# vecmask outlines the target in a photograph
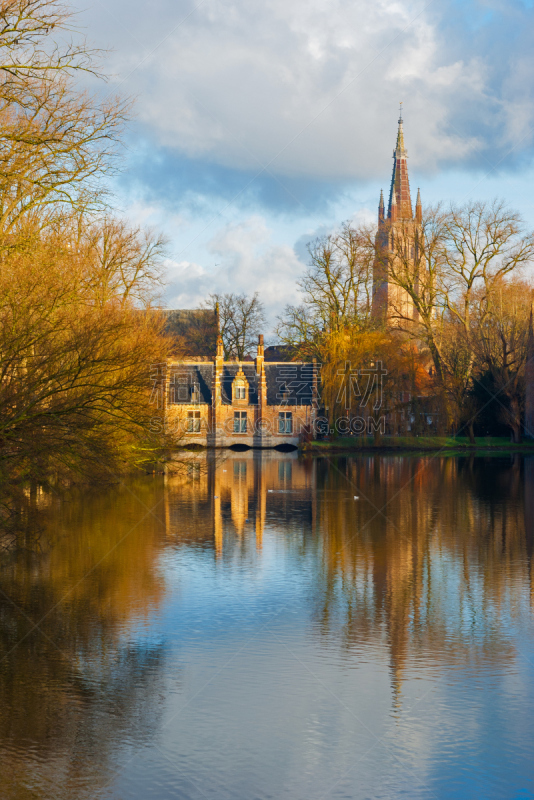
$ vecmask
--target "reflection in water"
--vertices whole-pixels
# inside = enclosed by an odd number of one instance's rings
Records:
[[[73,499],[58,511],[48,536],[39,538],[39,549],[18,551],[4,564],[0,576],[0,696],[0,769],[2,798],[51,797],[71,798],[95,797],[96,790],[112,778],[114,752],[119,744],[146,740],[157,726],[159,682],[165,652],[161,642],[145,637],[129,638],[127,631],[132,622],[144,622],[160,603],[163,589],[155,568],[156,544],[161,529],[156,514],[147,516],[140,527],[132,529],[145,501],[154,505],[153,489],[139,485],[132,487],[141,502],[132,503],[131,491],[117,490],[83,502]]]
[[[499,460],[375,457],[299,461],[293,454],[275,458],[250,451],[235,457],[218,469],[214,461],[201,471],[196,464],[195,480],[169,479],[165,500],[167,533],[183,544],[201,535],[214,546],[216,558],[242,556],[252,545],[261,549],[268,508],[270,520],[282,525],[285,538],[289,526],[300,528],[298,551],[303,559],[309,551],[315,556],[317,568],[313,597],[314,628],[322,635],[333,633],[346,649],[386,635],[395,697],[398,702],[403,667],[408,657],[481,666],[484,662],[513,658],[509,637],[498,626],[521,612],[527,591],[532,603],[532,546],[534,534],[534,460]],[[188,505],[187,524],[184,530],[183,505]]]
[[[92,498],[73,498],[55,513],[39,552],[25,550],[11,556],[0,572],[0,691],[0,770],[4,797],[92,797],[143,798],[355,797],[512,796],[529,787],[534,774],[519,742],[531,740],[534,694],[525,677],[533,651],[534,459],[476,459],[372,457],[299,460],[294,454],[248,452],[223,456],[194,455],[177,475],[137,482]],[[132,756],[148,752],[142,763]]]
[[[470,664],[479,668],[487,661],[502,662],[512,656],[509,638],[502,626],[520,610],[526,587],[531,587],[531,560],[528,553],[523,510],[523,490],[519,462],[495,472],[466,461],[425,459],[418,460],[387,458],[340,463],[336,470],[326,470],[318,481],[324,492],[319,515],[323,538],[323,586],[317,601],[317,615],[322,633],[336,627],[346,647],[385,635],[388,647],[395,702],[399,701],[400,686],[407,659],[424,658],[425,663]],[[344,505],[338,501],[343,484],[357,487],[363,502],[354,503],[347,497]]]

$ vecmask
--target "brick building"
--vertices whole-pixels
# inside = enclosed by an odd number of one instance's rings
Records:
[[[219,335],[215,359],[169,361],[166,372],[165,413],[167,429],[177,442],[183,445],[197,444],[210,447],[226,447],[238,445],[257,447],[296,446],[314,422],[317,404],[317,370],[314,363],[284,361],[266,363],[263,340],[260,335],[255,359],[241,362],[224,360],[222,341]]]

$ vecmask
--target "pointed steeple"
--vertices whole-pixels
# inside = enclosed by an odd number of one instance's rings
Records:
[[[385,206],[384,201],[383,190],[381,189],[380,195],[380,199],[378,213],[378,217],[379,223],[383,222],[384,221],[385,213]]]
[[[390,192],[388,214],[388,218],[392,218],[391,210],[394,195],[397,207],[397,219],[409,220],[413,219],[413,212],[411,202],[407,163],[407,152],[404,141],[402,110],[402,103],[398,124],[398,129],[396,147],[393,154],[394,164]]]
[[[405,147],[404,138],[403,128],[402,107],[401,103],[400,114],[398,121],[398,129],[396,147],[394,152],[394,156],[398,155],[406,157],[407,155],[407,151]]]
[[[421,223],[422,221],[422,205],[420,193],[420,189],[418,188],[415,210],[416,223]]]

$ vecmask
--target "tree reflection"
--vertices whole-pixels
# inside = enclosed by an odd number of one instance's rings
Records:
[[[133,632],[160,603],[164,589],[155,564],[163,529],[162,512],[163,485],[145,481],[125,489],[115,489],[77,503],[75,496],[52,516],[36,547],[14,550],[0,572],[0,689],[2,700],[0,711],[0,766],[2,798],[32,797],[93,798],[112,777],[120,749],[144,741],[156,730],[165,646]]]
[[[168,672],[165,646],[155,639],[148,624],[162,603],[166,589],[158,567],[160,551],[187,550],[187,557],[176,564],[201,564],[205,581],[238,565],[239,581],[254,580],[258,568],[274,576],[272,601],[283,582],[282,612],[288,605],[293,579],[306,598],[314,639],[330,648],[341,648],[348,665],[364,659],[389,665],[394,706],[402,707],[402,682],[421,672],[455,667],[489,671],[515,659],[514,623],[532,612],[532,558],[534,538],[534,459],[480,459],[373,457],[301,460],[296,456],[248,452],[213,458],[205,453],[194,458],[181,473],[65,502],[50,510],[41,539],[5,554],[0,574],[0,766],[2,797],[23,799],[35,797],[88,798],[97,797],[138,744],[146,744],[158,729],[164,672]]]
[[[387,647],[394,695],[399,702],[400,687],[408,665],[418,664],[431,669],[445,664],[481,669],[515,658],[509,628],[514,619],[531,610],[534,527],[534,470],[532,458],[410,458],[379,456],[301,460],[291,455],[247,453],[230,455],[225,462],[199,472],[196,487],[183,481],[168,481],[165,503],[167,536],[179,545],[211,548],[222,568],[244,558],[253,566],[267,535],[280,541],[295,563],[316,565],[310,600],[315,632],[341,642],[348,656],[367,647]]]
[[[520,459],[509,460],[368,458],[356,460],[340,459],[335,465],[323,463],[318,473],[318,522],[322,535],[321,577],[314,598],[317,629],[322,635],[339,634],[347,651],[387,642],[394,695],[398,698],[407,661],[429,668],[444,663],[482,668],[515,656],[507,631],[509,622],[529,609],[532,587],[532,501],[534,490],[532,464],[527,461],[523,470]]]

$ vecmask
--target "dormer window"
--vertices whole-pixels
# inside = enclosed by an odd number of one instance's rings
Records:
[[[248,392],[249,386],[248,381],[243,371],[241,366],[240,366],[234,378],[232,387],[233,401],[240,403],[246,403],[248,399]]]

